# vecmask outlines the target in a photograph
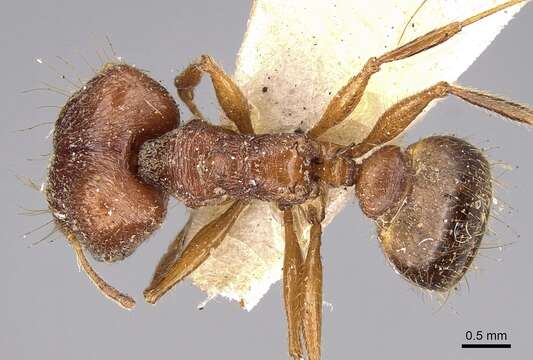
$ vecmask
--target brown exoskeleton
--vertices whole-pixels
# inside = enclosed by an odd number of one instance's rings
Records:
[[[458,138],[440,136],[424,139],[403,150],[387,143],[402,133],[432,101],[450,94],[519,122],[533,124],[533,111],[526,107],[483,93],[442,82],[400,101],[385,112],[367,137],[360,143],[346,147],[318,140],[324,132],[340,123],[356,108],[372,75],[380,71],[380,65],[409,57],[446,41],[466,26],[518,2],[512,1],[462,21],[442,27],[367,62],[363,69],[335,95],[319,121],[308,133],[255,135],[251,120],[249,104],[235,83],[207,55],[187,68],[175,81],[179,96],[195,116],[195,120],[179,128],[179,114],[173,100],[163,88],[139,71],[126,65],[109,65],[82,90],[73,96],[61,112],[54,134],[54,151],[47,188],[48,201],[56,220],[72,243],[84,268],[104,293],[130,309],[134,301],[108,285],[96,275],[84,258],[82,246],[100,260],[113,261],[127,257],[163,221],[168,195],[173,195],[191,208],[231,200],[226,211],[201,229],[187,245],[176,262],[162,260],[144,297],[152,304],[167,291],[197,268],[221,242],[250,199],[274,202],[282,209],[285,232],[285,252],[283,273],[285,306],[289,325],[289,354],[296,358],[304,356],[299,334],[304,336],[308,358],[320,359],[322,276],[320,250],[325,192],[329,187],[354,186],[363,212],[379,224],[379,237],[385,254],[396,269],[410,281],[421,287],[438,291],[450,289],[462,278],[478,250],[490,209],[491,187],[489,167],[481,152]],[[210,75],[221,107],[238,132],[207,124],[193,101],[193,90],[204,72]],[[311,240],[305,257],[299,245],[293,219],[295,209],[302,210],[311,226]]]

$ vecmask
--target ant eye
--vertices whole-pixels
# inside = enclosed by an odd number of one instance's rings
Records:
[[[410,173],[411,188],[398,205],[378,218],[378,235],[385,255],[398,272],[406,278],[417,285],[430,290],[445,291],[451,288],[461,279],[475,257],[484,233],[490,210],[492,196],[491,177],[488,163],[479,150],[462,140],[453,137],[437,136],[424,139],[408,147],[405,153]]]
[[[55,125],[53,155],[49,170],[46,192],[48,202],[56,221],[65,232],[75,235],[96,259],[107,261],[119,260],[131,254],[146,237],[159,226],[166,212],[167,196],[138,180],[136,175],[138,147],[146,140],[160,135],[176,127],[179,122],[179,115],[175,102],[163,87],[140,71],[130,66],[109,64],[77,93],[72,96],[62,110]]]

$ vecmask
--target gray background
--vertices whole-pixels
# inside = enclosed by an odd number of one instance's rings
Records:
[[[160,255],[185,220],[185,210],[179,206],[172,209],[162,229],[125,262],[113,265],[96,264],[97,270],[111,283],[140,300],[134,312],[123,311],[100,295],[77,268],[72,251],[60,235],[54,235],[55,241],[27,247],[47,233],[51,226],[23,239],[22,234],[48,221],[50,216],[32,217],[18,215],[21,207],[37,209],[46,207],[43,197],[17,180],[16,175],[42,180],[47,160],[26,161],[50,150],[50,140],[46,138],[50,125],[19,133],[14,130],[54,120],[58,108],[37,108],[43,105],[61,105],[66,98],[47,92],[20,93],[24,90],[42,86],[42,80],[66,88],[70,85],[45,66],[35,63],[40,56],[61,71],[72,73],[55,56],[65,56],[83,77],[92,74],[79,52],[96,68],[109,49],[104,36],[109,35],[117,52],[129,62],[149,70],[152,76],[161,80],[170,89],[176,69],[181,69],[200,53],[211,53],[230,73],[246,26],[249,2],[189,1],[122,3],[103,1],[60,1],[4,3],[0,15],[2,131],[0,145],[1,186],[0,191],[2,223],[0,273],[0,359],[149,359],[286,359],[286,332],[280,285],[276,284],[252,313],[245,313],[235,304],[216,299],[200,312],[195,307],[205,296],[187,282],[177,287],[155,307],[142,303],[141,294]],[[443,306],[404,282],[388,267],[375,239],[373,226],[353,203],[325,230],[323,252],[325,275],[324,299],[334,307],[324,307],[323,352],[325,359],[353,358],[512,359],[531,358],[532,316],[532,196],[531,131],[454,100],[448,100],[434,109],[407,137],[405,144],[431,134],[455,133],[486,149],[493,162],[509,164],[513,172],[496,165],[494,170],[501,184],[496,195],[510,205],[491,224],[497,235],[486,239],[485,247],[514,242],[503,250],[482,249],[477,265],[481,270],[468,273],[469,284]],[[533,4],[524,9],[461,79],[462,84],[490,90],[525,103],[533,104],[532,46],[533,26]],[[460,350],[466,330],[506,331],[514,348],[510,350]],[[214,120],[218,109],[205,82],[198,94],[200,107]]]

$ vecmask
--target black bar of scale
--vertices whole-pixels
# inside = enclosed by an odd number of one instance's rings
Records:
[[[508,344],[481,344],[475,343],[477,344],[463,344],[462,343],[461,348],[511,348],[511,344],[507,343]]]

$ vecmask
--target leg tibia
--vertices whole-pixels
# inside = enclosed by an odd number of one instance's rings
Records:
[[[446,96],[447,92],[447,84],[443,82],[435,85],[412,96],[408,97],[393,105],[380,117],[367,137],[360,143],[354,146],[350,151],[350,157],[356,158],[364,154],[380,144],[383,144],[395,138],[406,129],[427,106],[433,100]]]
[[[350,148],[346,151],[353,159],[363,155],[374,148],[390,141],[402,133],[420,114],[429,104],[433,100],[444,97],[450,94],[455,95],[468,102],[504,116],[512,120],[528,124],[533,125],[533,109],[512,102],[507,100],[490,95],[474,90],[451,85],[445,82],[441,82],[414,95],[404,99],[392,106],[380,117],[367,137],[360,143]]]
[[[145,290],[144,295],[147,302],[154,303],[177,283],[182,280],[192,272],[208,258],[211,252],[219,246],[241,213],[246,208],[247,203],[240,201],[236,201],[221,215],[200,229],[186,247],[178,260],[160,280],[158,283]]]
[[[212,58],[204,54],[201,59],[201,69],[209,74],[212,80],[218,100],[223,110],[227,116],[237,127],[242,134],[253,134],[253,130],[251,122],[251,116],[250,107],[246,99],[241,91],[234,81],[218,66]]]
[[[294,227],[292,209],[284,210],[285,246],[283,272],[283,279],[284,301],[288,325],[288,330],[289,352],[290,356],[296,359],[300,359],[303,353],[300,341],[300,333],[302,324],[302,306],[303,301],[302,284],[303,280],[302,271],[303,259],[301,250]]]
[[[308,250],[304,265],[303,275],[305,280],[304,283],[304,299],[303,322],[303,331],[309,360],[319,360],[321,356],[321,333],[322,311],[322,266],[320,253],[321,241],[321,233],[322,231],[320,223],[314,223],[311,228],[310,241]]]

